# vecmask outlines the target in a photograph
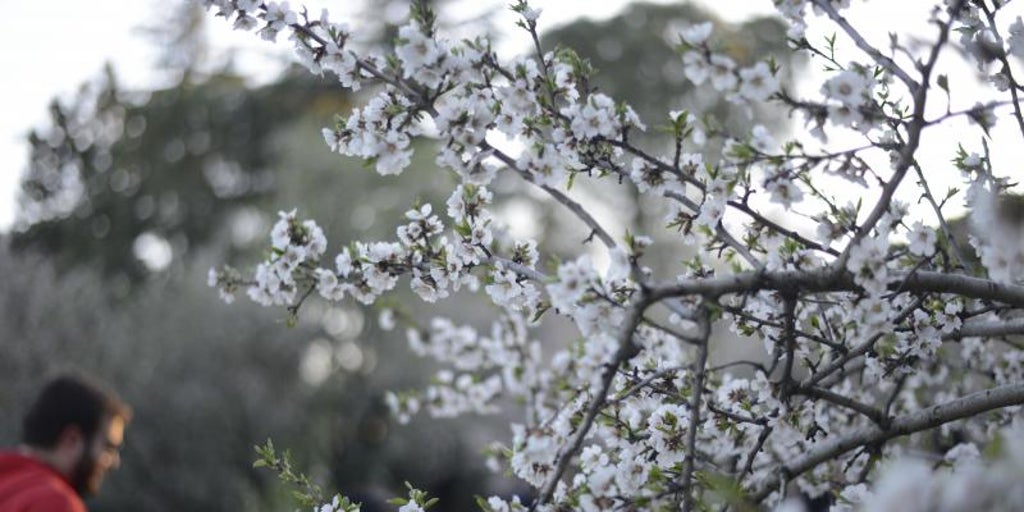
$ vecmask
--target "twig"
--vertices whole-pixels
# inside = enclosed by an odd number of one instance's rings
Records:
[[[600,384],[593,394],[584,417],[577,429],[571,443],[557,455],[555,467],[545,483],[538,498],[530,509],[534,510],[539,506],[550,502],[558,483],[568,467],[571,460],[580,449],[598,414],[607,401],[608,392],[621,364],[635,356],[639,349],[633,342],[634,332],[647,306],[651,304],[648,298],[643,295],[627,310],[627,316],[623,323],[618,339],[619,347],[612,360],[607,363],[601,377]]]
[[[698,317],[699,337],[704,342],[698,346],[697,359],[694,363],[694,380],[690,402],[690,417],[687,432],[687,448],[682,476],[683,512],[690,512],[694,507],[693,484],[693,475],[695,467],[696,442],[697,432],[700,425],[700,413],[708,351],[708,347],[711,331],[711,313],[706,303],[702,303]]]
[[[844,31],[854,42],[856,46],[866,53],[876,62],[880,64],[896,76],[912,91],[918,90],[921,86],[912,78],[897,64],[890,58],[884,55],[877,49],[869,44],[856,28],[853,27],[843,16],[838,13],[829,0],[812,0],[813,4],[827,14],[835,23],[841,27]]]
[[[914,156],[920,144],[922,131],[925,125],[924,117],[930,76],[942,48],[947,41],[951,22],[940,24],[939,39],[932,48],[927,63],[921,68],[922,84],[919,85],[907,76],[905,80],[913,95],[913,112],[906,126],[907,140],[898,153],[898,158],[894,166],[893,174],[883,188],[874,208],[867,219],[860,227],[846,248],[834,264],[835,272],[842,272],[850,255],[851,249],[867,236],[889,209],[894,195],[914,160]],[[815,4],[822,8],[856,40],[864,41],[835,10],[828,1],[814,0]],[[878,53],[878,61],[886,66],[886,61],[893,62]]]
[[[537,185],[539,187],[565,206],[584,222],[601,241],[604,245],[610,249],[616,247],[615,241],[593,217],[578,203],[559,191],[546,185]],[[501,161],[508,167],[514,170],[530,182],[529,178],[524,171],[518,168],[515,160],[508,155],[494,147],[485,140],[479,144],[480,150],[493,151],[493,155]]]
[[[971,274],[975,274],[976,270],[974,264],[968,261],[948,224],[945,219],[940,207],[932,193],[919,163],[915,161],[912,165],[920,181],[925,197],[933,208],[938,219],[941,228],[959,264]]]
[[[884,411],[825,389],[813,386],[797,387],[794,392],[803,395],[814,398],[819,398],[840,406],[854,411],[864,415],[883,428],[889,423],[889,419],[886,415]]]

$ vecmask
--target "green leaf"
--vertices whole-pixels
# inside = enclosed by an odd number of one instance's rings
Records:
[[[531,322],[536,322],[540,320],[540,319],[551,307],[550,303],[545,302],[541,302]]]
[[[487,500],[481,496],[477,495],[474,498],[478,508],[482,512],[493,512],[493,510],[490,506]]]

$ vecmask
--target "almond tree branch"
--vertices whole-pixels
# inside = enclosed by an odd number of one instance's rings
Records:
[[[1021,134],[1024,136],[1024,114],[1022,114],[1021,101],[1017,90],[1018,84],[1013,75],[1011,66],[1005,52],[1000,52],[997,56],[998,61],[1003,65],[1001,72],[1005,75],[1009,84],[1008,88],[1012,98],[1012,104],[1014,108],[1014,117],[1016,120]],[[996,23],[996,12],[992,10],[982,1],[979,6],[985,14],[988,21],[989,28],[993,34],[997,34],[997,41],[1002,41],[1002,39],[998,34],[998,29]]]
[[[912,165],[918,178],[923,191],[923,194],[933,209],[939,222],[940,228],[944,234],[951,250],[958,263],[971,274],[975,273],[975,265],[964,256],[965,254],[958,243],[943,214],[940,206],[932,193],[919,163],[915,161]]]
[[[850,255],[851,249],[867,236],[889,209],[896,191],[906,175],[911,165],[915,160],[914,156],[920,145],[922,132],[926,123],[925,110],[928,93],[930,76],[941,50],[946,44],[953,17],[949,22],[940,24],[939,37],[937,41],[932,47],[927,63],[921,67],[922,83],[919,85],[907,76],[905,80],[913,95],[913,111],[910,121],[906,124],[907,140],[898,153],[898,157],[893,167],[893,174],[883,188],[874,208],[867,219],[860,227],[846,248],[834,264],[835,272],[842,272]],[[822,8],[838,23],[853,37],[859,38],[859,34],[838,14],[828,1],[814,0],[816,5]],[[880,54],[876,55],[876,61],[886,65],[886,59],[898,70],[893,62]],[[865,42],[868,48],[878,53]],[[953,11],[958,13],[959,6]]]
[[[784,397],[789,394],[791,385],[793,382],[793,371],[796,348],[796,308],[799,297],[797,293],[788,292],[784,294],[784,303],[782,340],[785,345],[785,355],[786,359],[782,379],[782,388]]]
[[[742,479],[752,471],[754,462],[757,455],[763,448],[765,443],[772,432],[774,427],[770,425],[765,425],[759,435],[756,443],[753,449],[749,453],[743,468],[738,476]]]
[[[749,313],[738,307],[725,305],[721,305],[722,310],[734,316],[738,319],[753,323],[755,329],[760,329],[764,327],[769,327],[782,330],[785,329],[785,325],[781,323],[764,318],[758,317]],[[841,344],[818,335],[801,330],[795,330],[796,335],[800,337],[829,347],[836,350],[842,350],[843,346]]]
[[[1009,320],[988,322],[986,321],[981,321],[965,323],[960,329],[948,335],[946,338],[956,340],[971,337],[992,337],[1012,335],[1024,335],[1024,318],[1017,318]]]
[[[814,446],[800,458],[785,465],[753,494],[754,501],[759,502],[765,499],[777,486],[781,479],[789,480],[802,474],[827,461],[832,460],[852,450],[863,446],[874,445],[896,438],[936,427],[956,420],[973,416],[997,409],[1024,404],[1024,382],[1020,382],[977,392],[946,403],[937,405],[893,419],[886,428],[876,425],[865,427],[841,436],[833,436]]]
[[[357,59],[359,67],[379,79],[398,89],[432,116],[437,118],[438,112],[430,103],[429,97],[421,92],[412,84],[400,77],[390,77],[374,67],[368,61]],[[580,205],[561,192],[547,186],[538,186],[556,200],[564,205],[583,221],[602,242],[606,246],[610,249],[616,246],[615,241],[593,217]],[[477,145],[483,151],[493,151],[494,156],[526,178],[525,173],[518,168],[514,159],[489,144],[485,139]],[[328,42],[304,25],[296,23],[291,25],[293,30],[313,39],[325,46]],[[536,38],[536,33],[531,26],[531,32]],[[541,62],[547,67],[540,55]]]
[[[537,270],[503,257],[492,255],[487,261],[493,264],[500,264],[522,276],[541,284],[549,282],[551,278],[545,274]]]
[[[831,362],[824,368],[816,372],[801,382],[800,386],[803,387],[817,385],[822,382],[822,387],[829,387],[836,382],[823,383],[824,379],[835,376],[835,381],[842,377],[842,373],[835,373],[844,368],[847,363],[865,354],[872,349],[877,341],[883,337],[886,333],[882,332],[874,335],[859,345],[844,354],[838,359]],[[894,325],[899,324],[906,320],[923,302],[923,298],[919,297],[916,301],[902,310],[892,321]]]
[[[727,205],[743,213],[757,223],[801,243],[808,248],[838,256],[839,252],[834,249],[824,246],[807,238],[792,230],[788,229],[764,216],[744,203],[736,200],[729,200]],[[694,186],[704,192],[704,186],[701,182],[639,149],[625,142],[609,140],[607,142],[613,146],[620,148],[654,166],[663,171],[668,172],[676,176],[683,182]],[[676,194],[666,194],[667,197],[677,198]]]
[[[599,386],[594,391],[584,417],[579,425],[571,442],[557,455],[555,467],[542,489],[538,498],[530,509],[535,510],[539,506],[550,502],[558,483],[567,469],[571,460],[580,449],[598,414],[607,402],[609,390],[621,365],[639,352],[639,347],[634,343],[633,336],[647,306],[652,304],[646,296],[642,295],[627,310],[627,315],[618,336],[619,347],[612,359],[605,365]]]
[[[746,261],[750,265],[755,268],[761,267],[762,263],[751,253],[749,249],[739,242],[726,228],[723,222],[720,220],[715,227],[714,233],[722,242],[730,247]],[[700,207],[694,201],[682,194],[670,191],[665,191],[664,197],[676,200],[695,213],[700,211]]]
[[[813,386],[804,386],[796,389],[795,393],[807,396],[813,398],[819,398],[837,405],[857,412],[871,419],[874,423],[883,427],[888,424],[889,420],[884,411],[844,396],[825,389]]]
[[[689,279],[676,283],[651,289],[651,300],[657,302],[667,298],[698,295],[713,298],[735,293],[753,293],[764,290],[785,291],[796,290],[813,293],[834,292],[861,292],[861,288],[855,284],[851,275],[847,273],[836,275],[826,268],[806,271],[796,270],[770,271],[751,271],[723,276]],[[952,274],[930,271],[918,271],[913,273],[905,272],[895,274],[888,286],[889,290],[907,293],[937,293],[954,294],[976,299],[993,301],[1024,309],[1024,286],[1000,283],[991,280],[959,274]]]
[[[616,247],[615,241],[592,215],[578,203],[559,191],[546,185],[536,185],[549,194],[557,201],[561,203],[571,211],[591,229],[591,232],[599,238],[605,246],[611,249]],[[479,145],[481,149],[486,150],[493,151],[493,155],[511,169],[516,171],[525,178],[530,181],[524,172],[517,167],[516,162],[512,157],[497,149],[484,140]]]
[[[901,80],[911,91],[915,91],[921,87],[912,77],[890,58],[884,55],[876,48],[866,41],[859,31],[850,24],[833,6],[830,0],[812,0],[813,4],[824,12],[852,39],[856,46],[869,55],[872,59]]]
[[[711,332],[711,312],[706,303],[702,303],[699,308],[698,320],[699,338],[702,342],[698,347],[698,355],[693,367],[694,377],[690,402],[690,416],[687,431],[687,448],[682,476],[683,512],[690,512],[694,507],[693,484],[693,475],[695,467],[696,439],[701,420],[700,411],[702,406],[701,402],[707,365],[708,348]]]
[[[656,380],[660,379],[684,369],[684,367],[678,366],[661,369],[661,370],[653,373],[618,396],[614,400],[610,400],[609,403],[619,403],[633,396],[645,387],[649,386],[651,384]]]

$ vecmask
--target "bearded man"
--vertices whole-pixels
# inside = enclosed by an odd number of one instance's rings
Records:
[[[82,498],[97,493],[106,473],[120,465],[120,449],[124,439],[124,430],[131,417],[131,409],[113,393],[82,376],[66,375],[52,380],[43,390],[24,418],[21,445],[18,449],[0,453],[0,512],[86,512]]]

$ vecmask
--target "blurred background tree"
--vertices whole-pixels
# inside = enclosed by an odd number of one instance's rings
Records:
[[[599,91],[630,104],[649,126],[648,134],[653,135],[655,127],[667,124],[668,112],[685,108],[712,112],[717,123],[729,129],[731,133],[741,134],[753,124],[760,123],[774,128],[785,125],[785,118],[776,111],[767,111],[760,105],[754,105],[756,116],[753,121],[743,110],[730,105],[721,94],[695,89],[685,77],[677,46],[681,43],[680,30],[694,24],[710,22],[714,25],[712,44],[722,53],[731,57],[742,68],[773,55],[782,66],[780,80],[784,85],[792,82],[794,70],[788,54],[784,25],[775,17],[758,17],[736,24],[726,22],[697,5],[684,2],[665,4],[638,2],[627,5],[618,16],[600,21],[581,19],[548,32],[543,40],[548,50],[558,46],[571,49],[588,60],[597,71],[590,83]]]
[[[29,136],[31,160],[23,181],[17,229],[0,243],[0,270],[6,277],[0,291],[0,441],[7,445],[17,440],[19,418],[49,372],[71,365],[104,377],[136,408],[136,418],[128,433],[123,470],[114,473],[92,510],[277,510],[290,507],[288,496],[269,473],[252,470],[253,446],[271,437],[323,483],[372,505],[404,491],[403,478],[441,498],[446,510],[471,509],[471,495],[511,491],[515,486],[485,472],[478,450],[487,439],[508,434],[501,419],[463,424],[425,419],[400,427],[392,424],[380,399],[385,390],[422,387],[434,368],[409,354],[401,332],[380,330],[375,310],[354,304],[335,308],[315,301],[306,305],[295,329],[249,305],[224,306],[204,284],[206,269],[225,260],[243,266],[259,259],[275,212],[303,204],[302,216],[318,219],[334,248],[350,239],[389,239],[405,208],[416,201],[444,204],[444,174],[432,173],[432,150],[418,152],[413,167],[402,176],[382,181],[359,162],[329,153],[319,131],[358,100],[335,87],[332,81],[295,68],[266,84],[251,86],[229,60],[213,64],[202,32],[206,15],[185,3],[172,20],[149,32],[165,50],[157,60],[167,84],[149,91],[125,91],[110,68],[71,101],[52,103],[50,124]],[[633,104],[651,127],[649,144],[664,143],[654,135],[664,113],[698,97],[680,77],[681,66],[670,36],[682,26],[711,18],[689,4],[635,4],[605,22],[577,21],[548,32],[544,44],[573,47],[599,70],[593,83],[603,92]],[[495,183],[502,220],[557,253],[561,244],[578,244],[555,206],[543,198],[523,199],[516,179]],[[782,25],[766,18],[736,27],[720,24],[730,53],[741,64],[749,64],[784,45]],[[388,44],[394,31],[409,2],[366,3],[366,24],[376,36],[359,44]],[[488,317],[480,305],[456,297],[444,306],[458,319]],[[738,130],[752,121],[732,106],[722,103],[720,121]],[[660,219],[642,219],[637,212],[623,226],[648,233]],[[442,21],[461,22],[446,2],[437,2]],[[615,197],[611,202],[632,211],[632,197]],[[582,193],[600,196],[602,189],[581,187]],[[663,256],[679,261],[681,252]],[[755,108],[757,120],[769,117]]]

